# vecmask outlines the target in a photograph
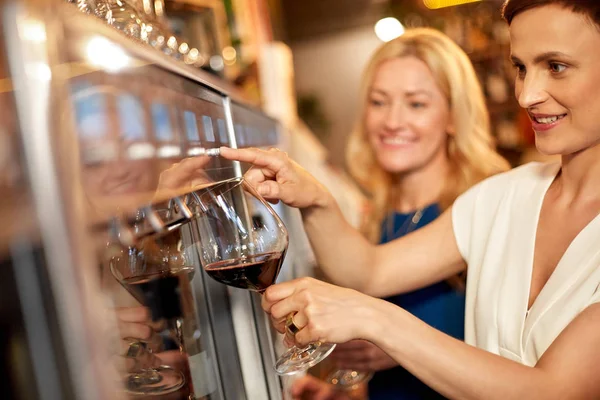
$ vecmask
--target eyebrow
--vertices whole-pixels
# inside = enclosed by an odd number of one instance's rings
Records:
[[[570,56],[564,53],[556,51],[552,51],[550,52],[546,52],[538,55],[533,59],[534,64],[538,64],[542,63],[558,58],[565,58],[570,60],[571,58]],[[510,58],[513,63],[518,64],[522,64],[522,61],[517,57],[511,54]]]
[[[432,97],[432,95],[429,90],[422,89],[419,89],[415,90],[404,91],[405,96],[409,97],[414,96],[421,94],[427,95],[428,97]],[[375,88],[371,88],[371,92],[376,92],[386,96],[388,96],[388,93],[381,89]]]

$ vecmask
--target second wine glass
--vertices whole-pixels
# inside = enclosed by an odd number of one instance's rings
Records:
[[[288,244],[288,234],[284,224],[277,214],[255,190],[242,178],[234,178],[195,192],[196,201],[195,220],[201,238],[200,259],[206,273],[212,278],[227,285],[262,293],[275,282],[284,259]],[[324,359],[335,348],[334,344],[314,342],[303,348],[293,347],[289,349],[275,363],[275,371],[282,376],[306,370]]]

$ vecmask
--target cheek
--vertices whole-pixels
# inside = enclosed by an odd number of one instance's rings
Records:
[[[368,132],[375,134],[382,125],[383,122],[382,113],[377,111],[378,110],[373,110],[369,109],[365,114],[365,127]]]
[[[376,113],[370,112],[365,117],[365,125],[364,125],[367,137],[369,143],[374,144],[376,141],[382,127],[382,120]]]
[[[416,119],[414,121],[414,129],[418,131],[422,141],[428,145],[437,146],[440,142],[444,142],[447,137],[448,119],[445,115],[443,116],[432,114],[424,118]]]

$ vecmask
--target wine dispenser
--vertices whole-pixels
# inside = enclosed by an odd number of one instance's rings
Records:
[[[274,146],[281,142],[280,126],[221,78],[177,60],[129,38],[93,16],[80,13],[75,5],[59,0],[0,0],[0,217],[0,333],[1,373],[0,398],[23,399],[77,399],[92,400],[137,398],[234,400],[282,398],[282,382],[272,369],[278,342],[259,306],[258,295],[226,287],[206,277],[198,267],[194,247],[200,238],[193,222],[198,193],[216,183],[242,176],[243,166],[219,157],[219,147]],[[154,316],[135,313],[150,290],[143,273],[164,273],[156,282],[158,292],[170,294],[153,298]],[[179,306],[171,307],[164,303],[171,298],[179,298]],[[287,209],[280,207],[276,209],[288,225]],[[173,266],[169,273],[155,268],[160,263]],[[140,396],[139,391],[148,385],[156,392]]]

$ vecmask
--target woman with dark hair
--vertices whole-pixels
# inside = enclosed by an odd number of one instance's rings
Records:
[[[539,152],[560,157],[562,162],[553,164],[532,163],[484,180],[457,198],[453,205],[431,224],[400,239],[376,247],[345,223],[327,190],[279,151],[221,149],[225,157],[256,164],[247,177],[267,199],[278,200],[302,209],[305,227],[323,270],[344,288],[305,278],[271,286],[263,297],[263,308],[270,313],[278,330],[286,333],[285,316],[294,312],[292,332],[287,339],[302,345],[315,340],[340,343],[359,338],[374,343],[415,376],[446,397],[456,399],[600,399],[600,380],[595,369],[600,355],[600,161],[600,0],[507,0],[503,13],[510,25],[511,58],[517,70],[516,97],[531,119]],[[422,287],[449,277],[467,270],[465,344],[428,326],[399,307],[370,296],[381,297]]]

